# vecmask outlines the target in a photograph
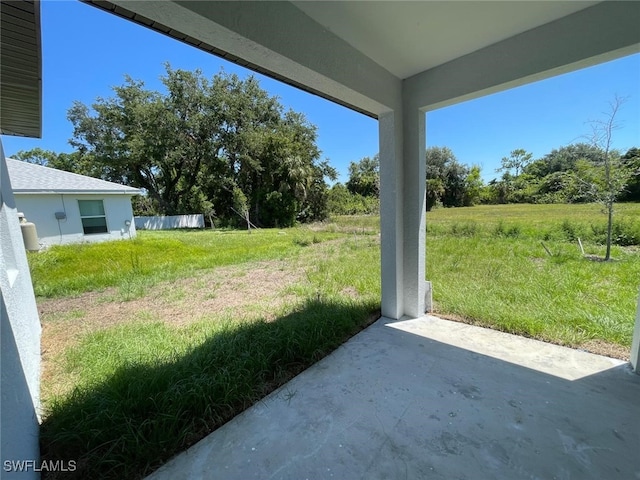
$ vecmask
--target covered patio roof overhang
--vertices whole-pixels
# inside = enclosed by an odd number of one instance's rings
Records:
[[[0,134],[34,137],[40,137],[42,128],[41,102],[42,98],[42,81],[40,15],[39,2],[31,1],[1,1],[0,8]]]
[[[618,1],[463,2],[275,1],[262,2],[89,0],[89,3],[244,66],[379,119],[381,175],[382,314],[388,318],[419,317],[425,312],[425,112],[640,51],[640,2]]]

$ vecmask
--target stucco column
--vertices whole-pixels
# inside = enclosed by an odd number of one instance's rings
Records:
[[[0,372],[1,379],[0,412],[0,454],[2,478],[39,479],[39,473],[31,469],[27,472],[8,471],[6,462],[24,460],[39,461],[39,426],[38,417],[40,405],[40,340],[41,328],[26,255],[1,141],[0,142],[0,336],[1,349]]]
[[[394,112],[389,112],[379,116],[379,134],[380,182],[380,220],[381,242],[381,288],[382,292],[381,311],[383,316],[394,319],[400,318],[403,314],[403,295],[402,291],[403,267],[403,244],[402,185],[403,181],[402,172],[402,119]]]
[[[382,316],[396,319],[406,316],[414,318],[424,315],[425,271],[425,114],[417,109],[409,111],[405,109],[404,113],[395,111],[379,115],[380,158],[380,176],[381,182],[380,203],[381,225]]]
[[[403,240],[404,244],[403,263],[403,281],[404,314],[413,318],[422,316],[425,312],[425,252],[426,230],[426,178],[425,113],[421,110],[404,107],[403,134],[403,155],[404,183],[402,192],[403,200]]]

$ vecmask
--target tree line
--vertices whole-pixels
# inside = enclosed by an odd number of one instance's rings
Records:
[[[480,166],[475,165],[469,166],[460,162],[450,148],[437,146],[426,148],[426,208],[471,206],[481,204],[531,203],[576,203],[598,201],[598,193],[593,190],[602,181],[605,157],[612,159],[616,169],[624,173],[624,182],[616,196],[617,201],[640,202],[640,149],[636,147],[631,148],[623,154],[614,150],[605,153],[605,149],[586,143],[576,143],[553,150],[539,159],[533,160],[532,154],[522,149],[517,149],[501,160],[501,167],[496,170],[501,176],[486,183],[482,179]],[[339,183],[333,186],[329,192],[329,199],[332,204],[331,210],[344,214],[375,213],[378,205],[367,203],[367,199],[377,199],[379,195],[379,160],[376,154],[373,158],[366,157],[350,164],[348,181],[344,185]]]
[[[523,149],[516,149],[501,159],[500,167],[495,172],[503,174],[485,184],[482,179],[480,166],[461,164],[449,147],[432,146],[426,149],[426,211],[438,207],[458,207],[482,204],[531,203],[563,203],[600,202],[608,213],[607,256],[608,260],[614,202],[620,201],[640,202],[640,149],[634,146],[623,153],[612,148],[614,131],[620,126],[616,123],[616,116],[627,99],[616,96],[609,104],[610,110],[603,119],[591,122],[592,131],[586,142],[572,144],[555,149],[541,158],[534,160],[533,154]],[[348,183],[334,185],[329,193],[332,211],[343,214],[376,213],[377,204],[370,201],[379,197],[379,160],[377,155],[372,158],[366,157],[350,164]]]
[[[426,150],[426,208],[471,206],[483,204],[532,203],[577,203],[595,201],[592,189],[584,187],[589,167],[598,168],[603,154],[602,150],[586,143],[576,143],[553,150],[539,159],[533,160],[531,154],[522,149],[513,150],[509,157],[503,158],[498,172],[502,172],[502,176],[485,183],[481,175],[481,168],[476,165],[469,166],[460,162],[450,148],[435,146]],[[309,205],[316,199],[309,215],[294,207],[305,203],[291,204],[292,212],[300,218],[323,219],[329,214],[346,215],[379,213],[379,158],[377,154],[350,163],[347,183],[336,183],[329,188],[323,178],[336,179],[335,170],[325,161],[316,166],[314,181],[304,180],[304,168],[287,172],[293,165],[280,165],[280,171],[285,173],[280,178],[281,191],[296,194]],[[121,183],[123,179],[113,175],[104,165],[90,161],[91,157],[80,153],[56,153],[37,148],[24,152],[18,152],[14,158]],[[640,203],[640,148],[634,147],[619,156],[619,163],[627,167],[631,174],[616,200]],[[229,216],[237,218],[232,209],[250,209],[252,214],[259,212],[261,204],[257,189],[244,187],[248,191],[257,193],[251,201],[240,188],[231,176],[227,181],[231,188],[222,188],[221,196],[228,195],[225,203],[218,203],[218,210],[223,211],[226,205],[233,214]],[[137,200],[137,211],[142,214],[166,213],[172,210],[163,210],[155,206],[153,197]],[[202,197],[192,198],[179,198],[188,210],[182,209],[184,213],[198,211],[198,204],[203,205]],[[278,187],[271,183],[271,191]],[[215,199],[210,201],[212,211]],[[139,186],[134,181],[130,185]]]

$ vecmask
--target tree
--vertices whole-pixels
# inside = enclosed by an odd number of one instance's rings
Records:
[[[531,163],[532,159],[532,153],[527,152],[523,149],[516,149],[511,151],[509,157],[503,157],[501,161],[501,167],[495,171],[499,172],[503,171],[511,173],[511,169],[515,170],[514,176],[516,177]]]
[[[74,173],[90,176],[100,176],[99,168],[92,164],[90,158],[81,156],[80,152],[64,153],[58,153],[37,147],[27,151],[20,151],[13,155],[14,159]]]
[[[337,215],[366,215],[379,213],[379,199],[374,197],[367,197],[357,194],[352,193],[341,183],[335,183],[328,192],[328,209],[330,213]]]
[[[542,178],[537,184],[536,200],[540,203],[563,203],[580,201],[578,190],[575,187],[574,170],[570,171],[559,171],[551,173]]]
[[[324,177],[333,174],[319,159],[320,153],[316,145],[316,128],[307,122],[302,114],[284,110],[277,99],[261,89],[257,80],[251,76],[244,80],[221,72],[209,80],[199,71],[173,70],[166,64],[166,74],[161,79],[166,91],[162,93],[145,89],[143,83],[126,76],[124,85],[114,88],[115,97],[105,99],[99,98],[90,108],[76,101],[67,114],[75,129],[70,143],[78,149],[82,158],[89,158],[97,170],[93,176],[146,189],[149,201],[145,206],[163,214],[202,212],[228,224],[237,223],[234,204],[238,190],[246,199],[247,214],[255,224],[266,226],[287,226],[302,218],[314,218],[327,208],[316,203],[326,201]],[[308,208],[312,199],[315,208]]]
[[[329,189],[327,184],[325,178],[331,181],[337,180],[338,176],[337,170],[331,166],[327,159],[314,166],[311,179],[311,185],[301,209],[298,213],[298,220],[303,221],[317,221],[324,220],[329,214]]]
[[[431,211],[435,205],[436,206],[442,203],[442,199],[445,193],[445,187],[443,179],[439,178],[427,178],[426,183],[426,210]]]
[[[12,155],[12,158],[18,160],[33,164],[44,166],[50,166],[50,161],[51,162],[57,158],[57,154],[54,152],[37,147],[27,151],[22,150]]]
[[[249,218],[249,212],[248,208],[247,199],[245,195],[240,188],[236,187],[232,191],[233,207],[234,212],[240,216],[246,223],[247,229],[250,233],[251,229],[251,222]]]
[[[621,157],[621,161],[631,170],[632,175],[624,191],[621,195],[619,201],[640,202],[640,148],[632,147]]]
[[[451,207],[460,207],[465,205],[465,201],[467,186],[467,179],[469,172],[468,167],[460,163],[456,160],[448,164],[445,173],[445,191],[442,197],[442,202],[444,206]]]
[[[465,180],[464,206],[472,206],[478,204],[480,201],[484,185],[481,175],[481,169],[479,165],[474,165],[470,168]]]
[[[229,154],[230,161],[228,167],[227,176],[246,193],[251,213],[255,223],[262,226],[289,226],[298,221],[322,220],[326,214],[326,193],[327,187],[324,178],[334,179],[337,172],[325,161],[318,161],[320,153],[316,145],[316,128],[308,123],[302,114],[289,111],[280,119],[264,125],[257,124],[253,126],[243,125],[237,131],[251,139],[243,144],[234,146],[235,150],[243,149],[244,155],[239,158],[233,153]],[[232,147],[227,150],[232,153]]]
[[[361,195],[367,197],[379,197],[380,182],[379,169],[379,156],[377,153],[373,158],[365,157],[357,162],[350,162],[349,169],[349,179],[346,185],[347,189],[352,193]]]
[[[505,204],[509,203],[513,201],[513,194],[515,190],[515,179],[509,172],[505,172],[500,180],[494,179],[490,181],[488,186],[492,203]]]
[[[202,166],[205,161],[214,162],[218,160],[218,139],[212,134],[220,123],[220,114],[217,102],[219,94],[199,72],[173,71],[166,65],[167,75],[160,78],[168,91],[166,95],[144,89],[144,84],[127,76],[123,86],[114,87],[115,97],[107,99],[99,98],[93,105],[94,115],[83,103],[75,102],[67,114],[74,127],[73,137],[69,142],[82,153],[91,155],[101,168],[100,177],[106,180],[122,183],[145,189],[150,197],[157,205],[159,211],[166,214],[188,213],[188,207]]]
[[[553,173],[574,171],[577,160],[584,159],[595,161],[600,157],[602,153],[600,148],[591,144],[582,142],[561,147],[553,150],[540,159],[536,160],[524,167],[524,172],[531,175],[535,178],[541,179]]]
[[[523,149],[515,149],[510,152],[510,156],[501,158],[501,167],[495,170],[498,172],[504,172],[500,180],[494,180],[489,185],[492,198],[498,203],[526,202],[530,200],[530,179],[527,175],[523,175],[527,167],[532,161],[532,154]]]
[[[609,106],[609,111],[605,113],[603,119],[591,122],[592,132],[590,138],[592,145],[603,152],[593,161],[583,159],[578,161],[576,167],[576,178],[583,191],[589,198],[602,204],[607,215],[606,251],[604,260],[608,261],[611,257],[611,248],[614,206],[616,201],[627,185],[633,174],[633,170],[622,159],[620,153],[612,148],[614,131],[620,127],[616,122],[616,116],[626,99],[616,96]]]
[[[427,148],[426,153],[426,195],[427,211],[431,210],[434,206],[440,203],[444,206],[448,207],[465,206],[465,200],[468,200],[467,189],[468,185],[467,181],[470,171],[468,167],[458,162],[452,151],[447,147],[439,147],[435,146]]]

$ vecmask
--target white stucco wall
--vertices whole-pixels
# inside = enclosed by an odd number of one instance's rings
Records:
[[[20,194],[16,193],[15,200],[18,211],[23,213],[28,221],[35,224],[40,244],[46,246],[72,243],[93,242],[131,238],[135,237],[136,233],[131,203],[131,196],[126,194],[98,195],[74,194]],[[78,200],[103,200],[107,225],[108,233],[84,235],[83,231]],[[66,220],[56,220],[55,212],[66,212]],[[125,222],[131,222],[128,227]]]
[[[0,319],[1,323],[0,340],[1,346],[0,421],[0,478],[37,479],[40,475],[32,468],[25,472],[8,471],[6,462],[25,460],[39,461],[39,425],[38,416],[40,405],[40,342],[41,328],[25,251],[1,143],[0,141]]]

